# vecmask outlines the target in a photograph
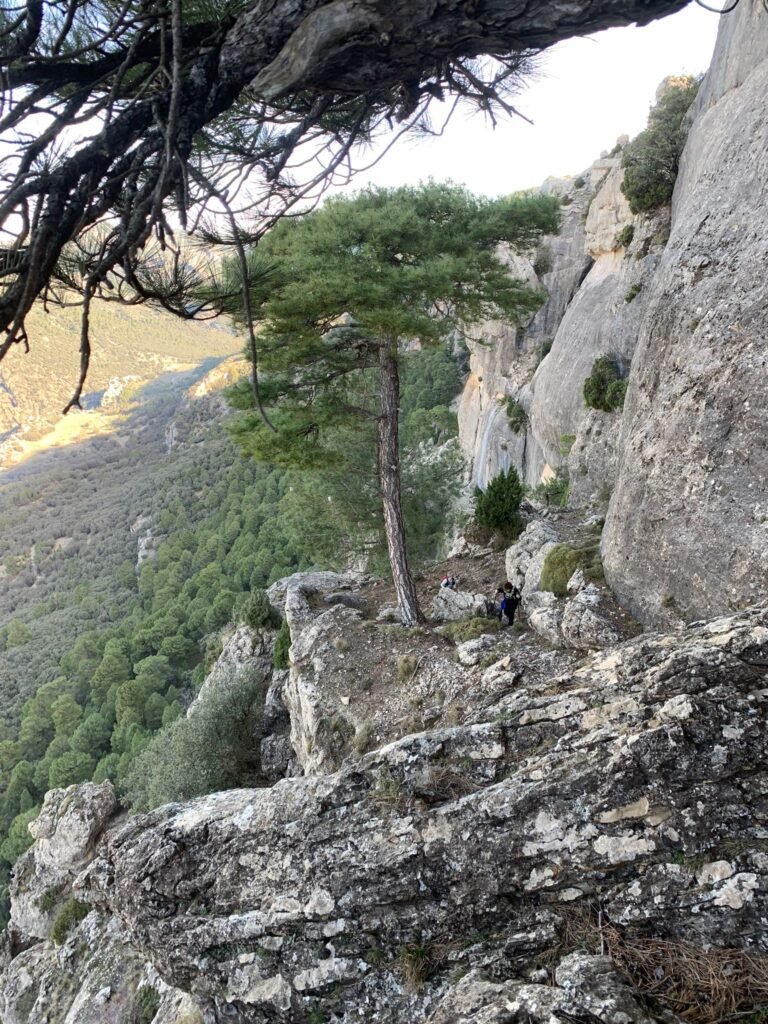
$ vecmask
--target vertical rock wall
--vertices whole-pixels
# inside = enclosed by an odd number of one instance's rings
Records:
[[[588,182],[577,189],[573,181],[551,180],[543,189],[564,197],[561,233],[544,240],[536,255],[510,260],[512,272],[533,286],[545,288],[549,299],[526,326],[518,328],[496,322],[485,324],[470,341],[471,371],[459,407],[459,429],[462,448],[471,466],[472,482],[482,488],[500,471],[514,465],[529,482],[539,482],[541,459],[535,436],[525,427],[517,433],[510,428],[503,402],[507,395],[519,402],[528,414],[531,402],[530,383],[543,352],[550,347],[559,323],[589,265],[584,246],[584,220],[592,192]]]
[[[701,91],[674,195],[671,236],[645,302],[625,408],[618,477],[604,533],[604,560],[609,582],[625,604],[648,623],[688,620],[742,607],[768,594],[768,399],[765,394],[768,335],[768,121],[765,98],[768,87],[768,14],[760,0],[743,0],[735,12],[723,18],[712,66]]]

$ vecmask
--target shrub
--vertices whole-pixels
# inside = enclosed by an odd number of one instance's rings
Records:
[[[37,901],[38,907],[42,913],[50,913],[56,905],[64,887],[64,883],[58,883],[47,888]]]
[[[541,578],[541,589],[552,592],[557,596],[565,596],[567,592],[567,583],[575,571],[581,567],[582,561],[581,553],[568,545],[558,544],[547,555],[543,566]]]
[[[138,990],[136,998],[134,1018],[136,1024],[151,1024],[157,1013],[160,1005],[160,994],[153,986],[145,985]]]
[[[679,167],[679,161],[688,131],[686,115],[698,91],[698,80],[689,76],[667,78],[661,87],[658,101],[650,112],[647,128],[625,147],[622,158],[624,177],[621,188],[629,202],[631,211],[635,214],[652,210],[670,201]]]
[[[545,339],[541,344],[538,349],[537,367],[544,360],[551,350],[553,342],[553,339]]]
[[[406,682],[412,679],[419,665],[419,659],[414,655],[406,654],[398,657],[397,662],[397,679],[401,682]]]
[[[80,923],[88,913],[90,908],[85,904],[71,897],[61,908],[54,921],[51,930],[51,938],[56,945],[62,945],[71,930]]]
[[[289,668],[289,651],[291,643],[291,637],[287,619],[284,619],[276,636],[273,654],[273,666],[277,669],[283,670]]]
[[[561,434],[559,444],[560,454],[565,457],[569,454],[576,440],[576,435],[570,434]]]
[[[642,289],[642,284],[636,283],[630,287],[625,295],[625,302],[630,303],[635,299]]]
[[[479,488],[475,490],[475,518],[479,526],[499,531],[510,539],[515,539],[523,528],[519,508],[525,494],[525,489],[514,467],[510,467],[506,472],[502,472],[492,479],[483,493]]]
[[[566,507],[568,503],[570,488],[568,472],[565,467],[559,467],[554,476],[534,488],[533,496],[536,500],[549,506]]]
[[[584,187],[586,183],[584,176],[578,176],[574,181],[574,188],[580,189]]]
[[[610,356],[602,356],[595,360],[590,376],[585,379],[583,391],[585,403],[588,407],[608,412],[623,408],[627,382],[623,379],[617,362]]]
[[[280,623],[279,616],[272,607],[264,590],[257,589],[243,595],[237,607],[236,612],[237,621],[254,629],[265,627],[277,627]]]
[[[600,582],[604,577],[599,551],[599,540],[592,537],[580,544],[572,545],[558,544],[545,557],[541,578],[541,589],[552,592],[557,596],[564,597],[567,593],[567,583],[577,569],[581,569],[587,579]]]
[[[520,403],[510,396],[507,396],[502,400],[506,410],[508,424],[511,429],[516,435],[527,428],[528,419],[525,411]]]
[[[241,673],[233,678],[221,680],[188,717],[181,717],[155,736],[133,764],[125,782],[126,797],[134,810],[147,810],[164,803],[190,799],[214,791],[256,784],[261,780],[259,752],[265,693],[264,679],[258,674]]]
[[[501,628],[499,620],[495,618],[476,617],[447,624],[442,631],[453,638],[456,643],[460,643],[476,639],[480,636],[496,632]]]
[[[620,247],[627,248],[631,243],[634,237],[634,225],[630,223],[625,225],[619,232],[616,238],[616,245]]]

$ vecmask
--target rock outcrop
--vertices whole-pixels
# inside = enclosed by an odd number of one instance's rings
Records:
[[[768,186],[768,123],[763,100],[768,82],[768,19],[760,0],[746,0],[723,22],[710,72],[702,86],[674,194],[671,235],[658,268],[648,286],[627,397],[617,483],[605,526],[605,566],[612,587],[645,621],[670,624],[742,607],[768,595],[768,426],[765,382],[767,362],[768,254],[765,244],[765,193]]]
[[[612,602],[612,596],[605,587],[599,588],[593,583],[587,583],[582,570],[577,570],[567,584],[568,598],[560,599],[542,584],[543,575],[548,556],[558,547],[560,540],[556,526],[549,520],[536,519],[529,523],[518,540],[506,551],[506,569],[508,579],[520,589],[522,609],[530,625],[547,643],[557,647],[568,647],[580,650],[597,650],[618,642],[621,636],[605,616],[605,604]]]
[[[331,775],[283,780],[271,789],[222,793],[132,819],[105,835],[96,858],[77,881],[83,899],[122,921],[137,952],[150,959],[166,982],[192,993],[214,1022],[298,1021],[330,1013],[350,1022],[361,1012],[376,1022],[480,1020],[479,1007],[519,998],[536,1021],[547,1007],[582,1007],[603,1021],[666,1019],[661,1012],[642,1017],[638,1000],[603,961],[568,957],[568,929],[580,914],[579,945],[629,948],[646,938],[675,943],[768,954],[768,940],[760,922],[768,911],[768,859],[764,851],[767,735],[763,727],[768,673],[768,607],[672,635],[642,636],[541,687],[510,689],[479,723],[404,738]],[[557,989],[522,985],[549,955],[555,956]],[[470,994],[467,981],[449,994],[450,979],[469,970],[482,972]]]

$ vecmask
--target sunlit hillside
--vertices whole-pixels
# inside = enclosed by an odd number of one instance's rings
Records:
[[[101,302],[94,304],[92,318],[92,351],[91,364],[83,405],[89,409],[98,407],[110,382],[116,382],[118,392],[129,377],[148,382],[164,371],[190,368],[209,358],[220,358],[240,350],[242,341],[226,320],[215,320],[206,322],[184,321],[162,311],[144,306],[128,306]],[[43,439],[62,420],[61,411],[73,393],[79,370],[79,309],[53,307],[47,312],[39,305],[26,320],[31,352],[26,354],[22,345],[15,346],[0,364],[0,465],[7,465],[30,453],[26,442]],[[70,440],[82,430],[81,425],[64,423],[59,428],[59,437],[48,440]]]

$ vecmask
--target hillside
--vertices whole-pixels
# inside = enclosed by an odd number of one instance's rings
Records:
[[[45,439],[50,443],[70,440],[80,429],[77,411],[61,424],[61,411],[71,396],[79,370],[80,310],[51,306],[47,312],[38,306],[30,313],[27,323],[31,351],[27,355],[21,345],[14,347],[0,365],[0,466],[12,464],[41,447],[25,443]],[[240,339],[223,319],[206,322],[184,321],[162,311],[142,306],[126,306],[102,301],[94,303],[92,321],[92,359],[83,405],[91,411],[99,406],[111,381],[131,381],[133,385],[156,378],[162,372],[190,369],[208,358],[222,358],[238,352],[242,346]],[[58,423],[63,432],[59,439],[47,436]]]

